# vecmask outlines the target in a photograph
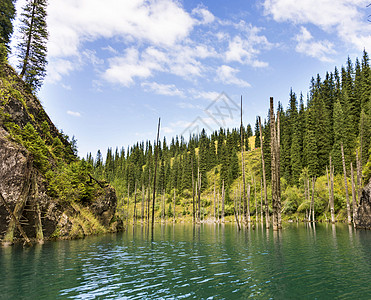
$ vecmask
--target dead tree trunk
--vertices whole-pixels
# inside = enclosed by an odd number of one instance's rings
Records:
[[[331,192],[330,199],[330,205],[331,219],[331,223],[333,224],[335,223],[335,219],[334,202],[334,167],[332,166],[331,155],[329,160],[330,166],[330,188]]]
[[[261,179],[260,187],[261,191],[261,198],[260,211],[261,219],[261,223],[263,223],[263,190],[262,177]]]
[[[276,170],[277,176],[276,174],[277,180],[277,213],[278,229],[282,228],[281,207],[281,196],[280,175],[280,113],[281,112],[277,111],[277,134],[276,139],[277,137],[276,146]]]
[[[147,223],[149,226],[149,216],[150,212],[149,214],[150,208],[150,197],[151,189],[150,191],[151,181],[151,168],[149,168],[149,174],[148,187],[147,204]]]
[[[130,183],[128,183],[127,198],[127,206],[126,221],[128,225],[129,215],[129,207],[130,191]]]
[[[201,221],[201,175],[202,175],[199,170],[199,166],[198,169],[198,175],[199,173],[198,178],[198,217],[200,223]]]
[[[243,215],[246,221],[249,223],[250,222],[249,218],[246,218],[245,216],[247,215],[246,206],[246,197],[245,178],[244,157],[244,144],[243,131],[242,112],[242,95],[241,98],[241,124],[240,128],[241,142],[241,160],[242,172],[243,190]]]
[[[142,194],[141,209],[141,223],[143,223],[144,215],[144,209],[145,195],[145,191],[144,184],[142,184]]]
[[[9,215],[10,215],[13,221],[20,232],[22,236],[25,240],[27,244],[31,244],[31,242],[26,234],[23,229],[18,219],[13,212],[9,207],[1,193],[0,194],[0,198]],[[12,243],[13,241],[13,236],[12,239],[5,239],[4,237],[4,241],[7,242]]]
[[[214,223],[216,220],[216,187],[215,178],[214,181]]]
[[[279,169],[279,140],[280,140],[278,136],[279,132],[279,111],[277,114],[277,122],[276,124],[273,102],[273,97],[270,97],[270,120],[271,142],[271,163],[272,185],[272,198],[273,220],[273,230],[277,230],[281,228],[280,195],[279,196],[280,191],[279,176],[280,176]]]
[[[165,204],[165,191],[163,188],[162,199],[162,222],[165,222],[165,209],[166,211]]]
[[[265,170],[265,164],[263,146],[262,130],[261,123],[261,119],[262,118],[258,117],[259,121],[260,143],[261,147],[262,170],[263,174],[264,191],[265,205],[266,226],[266,227],[268,230],[270,226],[269,217],[269,211],[267,195],[266,175]]]
[[[137,183],[135,182],[134,200],[134,206],[133,221],[133,225],[136,221],[137,217],[136,213],[137,195]]]
[[[311,179],[307,178],[307,182],[308,196],[308,200],[310,204],[309,214],[307,220],[308,218],[308,222],[310,222],[311,221],[312,209],[311,197],[310,190],[310,180]]]
[[[355,223],[355,221],[357,214],[357,204],[356,193],[354,177],[354,172],[352,162],[350,163],[351,171],[351,176],[352,194],[352,199],[353,217],[353,223]]]
[[[251,192],[251,188],[250,184],[248,184],[247,189],[247,206],[246,217],[247,223],[249,226],[251,221],[250,216],[250,204]]]
[[[40,207],[38,201],[38,187],[36,178],[36,174],[34,172],[32,182],[32,199],[34,211],[35,224],[35,228],[36,240],[39,242],[43,242],[44,239],[43,232]]]
[[[351,224],[351,214],[350,207],[349,196],[347,180],[346,170],[345,159],[343,145],[343,143],[341,143],[342,163],[343,165],[344,183],[344,185],[346,194],[347,208],[347,212],[348,224]]]
[[[258,221],[258,209],[257,204],[256,189],[256,181],[254,177],[253,178],[254,188],[254,192],[255,208],[255,220]]]
[[[331,204],[330,205],[331,201],[331,186],[329,173],[327,165],[326,167],[326,175],[327,181],[328,191],[329,195],[328,208],[330,208]],[[327,221],[327,216],[326,219]]]
[[[173,208],[173,223],[175,223],[176,219],[176,195],[175,186],[174,188],[174,193]]]
[[[359,204],[361,198],[362,190],[362,165],[361,160],[360,160],[358,155],[358,151],[356,151],[357,169],[357,180],[358,198],[357,203]]]
[[[315,185],[316,179],[315,175],[312,179],[312,197],[311,201],[312,211],[312,222],[315,222],[315,214],[314,203],[314,199]]]
[[[221,221],[224,223],[225,204],[225,194],[224,181],[223,179],[222,192],[222,208],[221,217]]]
[[[192,212],[193,218],[193,223],[195,223],[195,191],[194,174],[193,161],[193,157],[191,157],[192,176],[192,191],[193,207],[193,214]]]
[[[156,183],[157,165],[158,151],[159,145],[159,141],[160,123],[160,119],[159,117],[158,127],[156,144],[155,149],[155,165],[154,174],[153,193],[152,212],[152,233],[153,231],[154,225],[154,221],[155,215],[154,217],[155,211],[155,203],[156,187]]]

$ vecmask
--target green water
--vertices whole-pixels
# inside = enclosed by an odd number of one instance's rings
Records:
[[[235,226],[230,224],[222,225],[207,224],[195,226],[178,224],[174,225],[156,225],[153,238],[142,226],[130,227],[123,233],[91,237],[82,240],[50,242],[30,248],[24,249],[20,246],[0,249],[0,299],[175,299],[244,299],[249,298],[270,299],[371,299],[371,231],[356,231],[351,227],[340,225],[335,226],[324,224],[309,227],[304,224],[285,224],[283,230],[279,232],[268,231],[259,226],[255,229],[246,229],[238,232]]]

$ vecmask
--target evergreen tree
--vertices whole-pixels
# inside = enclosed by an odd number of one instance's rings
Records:
[[[12,21],[14,20],[15,16],[15,5],[14,7],[15,0],[3,0],[1,1],[0,12],[0,44],[4,44],[6,47],[9,44],[11,36],[13,32],[13,26]]]
[[[28,0],[28,1],[23,9],[21,22],[22,22],[20,30],[22,37],[18,46],[20,62],[19,66],[21,70],[20,75],[33,90],[38,90],[41,86],[46,73],[46,69],[47,61],[46,57],[47,51],[47,42],[48,36],[46,20],[47,12],[46,14],[47,0]]]
[[[342,171],[342,161],[341,148],[341,144],[343,141],[343,137],[344,133],[343,126],[344,117],[342,108],[340,102],[341,101],[337,101],[334,106],[333,124],[334,130],[334,143],[332,149],[331,155],[332,157],[332,161],[335,169],[335,173],[341,173]]]
[[[255,148],[259,148],[260,146],[260,138],[259,125],[258,118],[256,118],[255,129],[254,128],[255,142]]]

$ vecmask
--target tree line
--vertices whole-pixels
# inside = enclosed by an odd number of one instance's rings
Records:
[[[322,80],[319,74],[310,80],[310,88],[305,101],[303,94],[297,95],[292,89],[289,94],[289,104],[285,110],[280,102],[276,111],[280,119],[279,125],[279,163],[278,181],[282,186],[282,210],[288,214],[300,211],[300,200],[293,201],[293,193],[306,199],[305,208],[313,214],[321,214],[330,209],[330,203],[317,191],[312,193],[312,180],[323,181],[329,169],[330,156],[335,179],[335,209],[337,212],[345,208],[345,191],[340,180],[336,180],[345,174],[350,188],[350,165],[355,166],[359,165],[364,174],[360,182],[356,178],[356,184],[361,185],[370,178],[370,146],[371,78],[368,53],[364,51],[361,61],[357,58],[354,64],[349,57],[342,69],[335,68],[333,72],[327,72]],[[260,139],[259,122],[257,117],[254,134],[250,124],[246,127],[231,129],[222,128],[207,135],[204,129],[197,135],[190,136],[187,142],[183,137],[173,137],[170,143],[164,138],[158,147],[159,155],[156,188],[158,197],[166,193],[169,205],[174,190],[180,199],[191,199],[195,193],[195,177],[200,176],[200,192],[206,195],[212,194],[215,185],[221,190],[224,184],[226,205],[233,203],[236,184],[242,184],[242,152],[252,153],[262,145],[265,159],[266,179],[271,188],[272,182],[272,173],[271,116],[269,109],[262,125],[262,139]],[[147,189],[153,186],[154,158],[154,144],[149,141],[138,143],[126,149],[108,149],[105,159],[99,150],[95,158],[90,153],[86,159],[88,164],[92,166],[96,177],[109,182],[115,186],[122,201],[127,201],[128,195],[133,195],[136,187]],[[251,160],[255,160],[246,171],[249,178],[258,183],[258,192],[263,189],[259,184],[262,174],[261,157],[252,154],[244,156],[244,167]],[[252,206],[252,214],[258,215],[258,209],[262,209],[258,200],[250,199],[258,204]],[[203,198],[204,202],[209,205],[208,213],[212,216],[212,201]],[[249,141],[252,137],[254,147],[249,150]],[[255,191],[254,199],[259,197]],[[232,213],[232,207],[226,213]],[[190,211],[190,206],[184,209]]]

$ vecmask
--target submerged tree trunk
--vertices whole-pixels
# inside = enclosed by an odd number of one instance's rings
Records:
[[[242,112],[242,95],[241,98],[241,124],[240,128],[241,142],[241,160],[242,172],[243,190],[243,215],[245,219],[245,222],[250,222],[250,218],[246,218],[247,213],[246,208],[247,210],[246,197],[245,178],[245,171],[244,164],[245,166],[244,159],[244,144],[243,131]]]
[[[279,153],[280,145],[279,146],[280,141],[279,116],[279,112],[277,112],[277,122],[276,124],[273,102],[273,97],[270,97],[270,120],[271,142],[271,162],[272,184],[272,198],[273,220],[273,230],[277,230],[282,227],[281,222],[280,186],[280,163],[279,161],[280,157]]]
[[[357,203],[359,204],[361,198],[362,190],[362,165],[361,160],[360,160],[358,155],[358,151],[356,151],[357,169],[357,178],[358,198]]]
[[[262,178],[261,180],[260,186],[261,192],[261,198],[260,211],[261,219],[261,223],[263,223],[263,189]]]
[[[174,186],[174,194],[173,207],[174,205],[173,210],[173,223],[175,223],[176,219],[176,191]]]
[[[214,223],[216,220],[216,184],[214,179]]]
[[[137,192],[137,184],[135,181],[135,185],[134,200],[134,206],[133,221],[133,225],[134,223],[135,222],[137,217],[136,214],[136,208],[137,200],[136,202]]]
[[[142,184],[142,195],[141,210],[141,223],[143,223],[144,215],[144,209],[145,195],[145,191],[144,184]]]
[[[159,117],[158,127],[156,144],[155,151],[155,161],[154,178],[153,189],[153,193],[152,212],[152,232],[153,234],[154,223],[155,215],[154,217],[155,211],[155,205],[156,187],[156,182],[157,166],[157,162],[159,143],[160,122],[160,119]]]
[[[251,192],[251,188],[250,184],[248,184],[247,189],[247,206],[246,219],[249,226],[251,221],[250,216],[250,204]]]
[[[224,214],[225,210],[224,212],[225,206],[225,190],[224,185],[224,181],[223,179],[222,194],[222,209],[221,216],[221,220],[224,224]]]
[[[355,222],[357,214],[357,205],[356,192],[355,188],[354,173],[352,162],[350,163],[351,171],[351,176],[352,194],[352,199],[353,217],[353,224],[355,224]]]
[[[315,175],[312,179],[312,197],[311,201],[312,211],[312,222],[315,222],[315,214],[314,203],[314,199],[315,185],[316,179]]]
[[[330,164],[330,188],[331,192],[330,199],[330,205],[331,219],[331,223],[333,224],[335,223],[335,219],[334,202],[334,167],[332,166],[331,155],[329,160]]]
[[[265,164],[263,146],[262,131],[261,122],[261,118],[259,117],[258,116],[259,124],[260,139],[261,151],[262,166],[263,178],[264,188],[265,206],[266,225],[267,230],[270,226],[269,217],[269,211],[267,195],[266,175],[265,170]]]
[[[348,224],[351,224],[351,214],[350,207],[349,196],[347,180],[346,170],[345,159],[343,147],[343,145],[341,142],[341,147],[342,161],[343,167],[344,181],[346,196],[347,212]]]
[[[129,206],[130,190],[130,183],[128,183],[127,198],[127,212],[126,217],[127,223],[128,225],[129,215]]]
[[[194,174],[193,161],[193,157],[191,157],[191,161],[192,175],[192,199],[193,209],[192,213],[193,219],[193,223],[195,223],[195,191]]]

